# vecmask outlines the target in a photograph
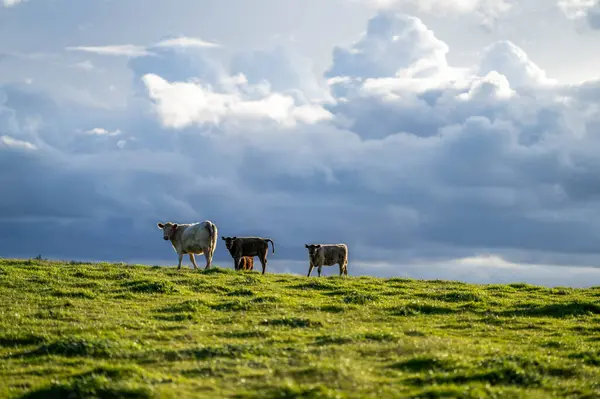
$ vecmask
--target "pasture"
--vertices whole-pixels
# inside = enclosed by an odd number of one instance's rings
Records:
[[[135,265],[61,263],[31,260],[0,260],[0,397],[7,398],[302,398],[405,398],[414,397],[591,398],[600,396],[600,287],[588,289],[547,288],[518,283],[510,285],[473,285],[447,281],[420,281],[398,278],[353,277],[350,264],[348,277],[338,278],[336,268],[325,268],[321,278],[233,270],[229,264],[204,271]]]

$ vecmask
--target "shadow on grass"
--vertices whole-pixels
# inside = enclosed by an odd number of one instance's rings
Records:
[[[14,357],[34,357],[50,355],[56,355],[68,357],[81,357],[104,358],[108,358],[120,356],[123,352],[123,348],[116,341],[94,339],[76,338],[64,338],[50,343],[44,344],[35,349],[27,353],[14,355]]]
[[[0,335],[0,347],[13,347],[33,345],[38,345],[43,343],[47,341],[47,338],[43,336],[29,333],[15,334],[6,334]]]
[[[234,312],[241,311],[247,311],[252,309],[254,305],[248,301],[244,301],[238,298],[235,299],[235,300],[213,304],[209,305],[211,309],[219,311],[230,311]]]
[[[373,332],[371,333],[365,333],[360,336],[363,339],[368,341],[381,342],[395,342],[399,339],[396,336],[389,333],[381,332]]]
[[[293,285],[288,288],[303,290],[315,290],[322,291],[335,290],[340,287],[340,282],[335,282],[329,281],[324,278],[315,278],[308,281],[298,284]]]
[[[418,303],[411,303],[402,305],[395,307],[389,308],[389,313],[396,316],[404,316],[427,315],[444,315],[461,312],[462,311],[446,306],[441,306]]]
[[[323,335],[315,338],[314,344],[318,346],[331,345],[343,345],[353,343],[354,339],[350,337],[337,336],[329,335]]]
[[[379,299],[377,295],[355,291],[350,291],[343,297],[342,301],[347,304],[363,305],[377,301]]]
[[[589,302],[570,302],[566,303],[560,303],[545,305],[541,305],[536,303],[530,304],[524,304],[515,309],[508,310],[497,313],[503,316],[520,316],[543,317],[550,317],[559,318],[571,316],[579,316],[596,315],[600,314],[600,304]]]
[[[247,331],[231,331],[219,332],[214,335],[225,338],[236,338],[240,339],[249,338],[268,338],[270,335],[268,331],[256,330],[251,330]]]
[[[233,395],[233,398],[240,399],[301,399],[338,399],[342,397],[337,392],[322,385],[313,386],[309,387],[300,385],[291,385],[277,388],[272,388],[263,392],[256,392]]]
[[[68,291],[60,290],[56,290],[51,294],[55,297],[63,298],[86,299],[92,299],[96,298],[96,294],[88,290],[78,290]]]
[[[450,370],[441,370],[446,372],[439,374],[431,373],[407,379],[406,381],[416,386],[435,384],[465,384],[480,383],[492,385],[505,385],[525,387],[540,387],[547,376],[567,379],[576,376],[579,371],[575,367],[558,366],[525,357],[513,356],[504,357],[492,358],[482,361],[476,368],[464,369],[459,369],[454,372]],[[418,369],[417,365],[415,371],[425,371]],[[427,361],[422,365],[427,367]]]
[[[588,351],[586,352],[579,352],[570,354],[568,357],[572,359],[577,359],[581,360],[586,364],[593,366],[600,366],[600,351]]]
[[[171,282],[167,280],[160,280],[140,279],[142,280],[126,281],[121,285],[132,292],[136,293],[159,294],[169,294],[179,292],[176,286]]]
[[[252,290],[245,288],[240,288],[226,294],[228,296],[239,296],[243,297],[250,296],[254,296],[255,294]]]
[[[173,313],[190,312],[194,313],[207,308],[207,306],[205,302],[201,300],[197,299],[190,299],[192,300],[187,300],[179,303],[166,306],[157,310],[158,313]]]
[[[90,398],[100,398],[105,399],[112,398],[142,399],[154,397],[153,391],[151,387],[139,381],[142,373],[133,368],[101,367],[88,372],[77,375],[71,378],[68,382],[62,383],[56,383],[25,394],[20,399],[60,399],[67,398],[71,399]]]
[[[142,354],[138,360],[144,362],[160,362],[164,360],[168,361],[205,360],[219,358],[239,359],[244,357],[263,356],[268,356],[273,354],[271,348],[258,344],[224,344],[226,345],[208,346],[178,350],[154,351],[150,351]]]
[[[437,371],[451,371],[456,370],[458,366],[456,362],[451,359],[445,358],[441,358],[430,356],[419,356],[392,364],[390,367],[394,369],[410,372]]]
[[[206,275],[219,274],[234,274],[238,273],[234,270],[229,268],[224,268],[215,266],[208,269],[201,268],[200,270],[200,274]]]
[[[318,321],[311,320],[306,318],[288,317],[289,318],[272,319],[268,320],[264,320],[260,322],[261,325],[282,327],[301,328],[321,327],[323,326],[322,322]]]
[[[426,298],[440,301],[453,303],[462,302],[483,302],[484,298],[480,294],[473,292],[452,291],[447,293],[439,294],[421,294]]]
[[[195,320],[195,316],[193,313],[185,312],[183,313],[178,313],[163,315],[157,315],[152,317],[157,320],[166,321],[177,322],[190,321]]]

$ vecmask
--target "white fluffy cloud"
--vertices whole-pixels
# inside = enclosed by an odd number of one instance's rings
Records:
[[[370,20],[366,31],[350,48],[336,47],[333,52],[333,66],[325,73],[327,77],[377,78],[394,76],[400,71],[423,64],[427,73],[428,71],[446,67],[446,55],[449,49],[445,43],[436,38],[433,32],[425,26],[421,20],[415,17],[393,12],[380,12],[376,18]]]
[[[172,128],[181,128],[196,124],[213,123],[218,125],[222,122],[232,121],[236,123],[245,123],[260,120],[272,121],[283,126],[294,126],[298,123],[312,123],[331,118],[331,114],[320,106],[311,104],[297,105],[292,97],[287,96],[276,93],[265,93],[257,99],[244,93],[244,88],[235,89],[230,92],[220,93],[198,83],[184,82],[171,83],[154,74],[147,74],[142,78],[148,89],[149,97],[155,102],[156,110],[163,125]],[[240,82],[244,86],[245,80],[242,75]]]
[[[524,51],[510,41],[504,40],[493,43],[484,49],[484,54],[480,63],[479,75],[483,75],[493,71],[497,71],[506,77],[510,81],[513,86],[556,84],[556,80],[548,78],[544,70],[531,61]]]

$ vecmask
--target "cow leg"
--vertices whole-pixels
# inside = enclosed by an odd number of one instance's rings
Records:
[[[179,254],[178,255],[178,270],[182,269],[181,268],[182,261],[183,257],[183,253]]]
[[[315,266],[311,263],[309,266],[309,270],[307,276],[308,277],[310,277],[310,275],[314,267]]]
[[[193,253],[189,253],[189,257],[194,269],[198,269],[195,259],[194,255]]]
[[[235,257],[234,260],[234,268],[235,270],[239,270],[241,261],[241,257]]]
[[[262,267],[262,273],[264,276],[265,272],[267,263],[267,259],[266,252],[259,257]],[[268,252],[268,249],[267,250]]]
[[[211,267],[212,263],[212,255],[209,248],[205,248],[204,250],[204,254],[206,262],[205,270]]]
[[[322,270],[322,266],[318,266],[318,277],[322,276],[321,275]]]

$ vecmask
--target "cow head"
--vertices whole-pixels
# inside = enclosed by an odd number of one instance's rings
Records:
[[[309,244],[305,244],[305,247],[308,249],[309,257],[312,260],[315,256],[319,248],[321,248],[321,245],[319,244],[313,244],[307,245]]]
[[[168,222],[166,223],[157,223],[157,225],[159,229],[163,230],[163,236],[164,240],[168,240],[172,239],[175,235],[178,225],[175,223]]]
[[[225,245],[228,250],[230,250],[233,242],[237,237],[223,237],[222,235],[221,239],[225,241]]]

